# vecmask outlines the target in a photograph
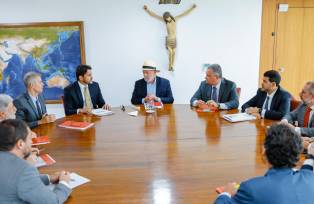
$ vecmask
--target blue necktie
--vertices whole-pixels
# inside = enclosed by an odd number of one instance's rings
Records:
[[[218,102],[217,95],[217,89],[214,85],[212,88],[213,89],[212,94],[211,100],[215,101],[217,103]]]
[[[266,111],[270,109],[268,107],[269,105],[269,96],[267,96],[264,109],[265,109]]]
[[[42,118],[42,112],[40,106],[39,100],[37,98],[36,102],[36,106],[39,117],[40,118]]]

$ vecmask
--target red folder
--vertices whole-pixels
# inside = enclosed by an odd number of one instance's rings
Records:
[[[89,128],[94,125],[94,123],[86,122],[70,121],[66,121],[64,122],[58,126],[61,127],[72,129],[81,130],[85,130]]]
[[[47,154],[43,154],[39,156],[38,156],[36,161],[35,166],[38,167],[48,166],[53,164],[57,162],[52,158],[52,157]]]
[[[41,137],[32,138],[32,145],[41,145],[50,143],[48,136],[39,136]]]

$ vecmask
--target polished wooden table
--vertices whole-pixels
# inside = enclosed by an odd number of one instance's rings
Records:
[[[261,120],[237,123],[230,123],[220,118],[224,113],[237,113],[237,110],[205,113],[198,113],[187,105],[165,105],[163,109],[151,114],[145,113],[142,107],[138,117],[129,116],[127,113],[134,110],[127,108],[125,112],[117,108],[113,109],[114,115],[101,117],[82,115],[75,115],[58,120],[55,124],[44,125],[33,130],[39,135],[48,135],[52,144],[44,145],[45,153],[48,153],[58,162],[52,166],[40,168],[40,173],[49,173],[63,169],[75,172],[92,180],[74,190],[67,203],[110,203],[114,204],[127,203],[146,203],[159,204],[182,203],[197,204],[212,203],[217,195],[215,191],[216,187],[232,181],[240,182],[248,178],[263,174],[268,168],[261,155],[266,127],[275,121]],[[79,121],[87,121],[94,122],[95,126],[83,132],[57,127],[62,121],[69,119]]]

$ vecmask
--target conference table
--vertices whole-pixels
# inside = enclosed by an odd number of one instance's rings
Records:
[[[129,107],[124,111],[119,108],[113,108],[114,115],[100,117],[89,115],[74,115],[59,119],[54,123],[43,125],[34,129],[38,136],[47,135],[52,143],[40,147],[45,149],[43,153],[47,153],[56,160],[56,164],[38,169],[43,173],[52,173],[56,171],[65,170],[76,173],[92,181],[73,189],[71,196],[66,203],[110,203],[114,204],[127,203],[145,203],[158,204],[187,203],[192,204],[213,203],[217,195],[215,188],[232,181],[240,182],[252,177],[264,174],[268,167],[262,155],[262,148],[265,135],[265,128],[276,121],[264,119],[234,123],[230,123],[222,118],[223,114],[239,112],[234,110],[215,112],[199,112],[187,105],[164,105],[163,109],[159,109],[154,113],[146,113],[142,106],[137,117],[128,115],[133,109]],[[71,130],[57,126],[66,120],[93,122],[94,126],[84,131]]]

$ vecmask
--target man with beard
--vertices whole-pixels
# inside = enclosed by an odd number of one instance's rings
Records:
[[[282,122],[287,124],[292,127],[301,135],[307,137],[314,137],[314,116],[313,118],[314,110],[314,81],[308,81],[304,86],[300,94],[300,97],[302,101],[302,103],[293,111],[284,116],[282,120]],[[294,127],[291,123],[298,122],[298,127]]]
[[[260,118],[279,120],[290,111],[290,107],[291,95],[280,86],[281,76],[277,71],[273,70],[269,70],[264,73],[263,78],[262,84],[262,88],[258,90],[256,95],[242,106],[242,111],[252,115],[259,119]]]
[[[152,101],[162,102],[164,104],[172,104],[174,100],[171,89],[169,80],[166,79],[161,77],[156,76],[157,71],[158,72],[156,64],[152,61],[148,60],[146,61],[145,61],[142,68],[143,68],[143,72],[144,78],[137,81],[135,83],[134,89],[131,100],[131,103],[135,105],[141,104]]]
[[[4,204],[8,203],[25,204],[23,203],[42,204],[42,203],[49,204],[57,204],[64,203],[67,199],[71,192],[71,188],[69,186],[70,176],[69,172],[63,171],[50,175],[40,175],[36,168],[29,164],[24,160],[31,154],[32,132],[23,121],[19,120],[9,119],[10,120],[5,120],[0,123],[0,161],[1,165],[0,172],[0,184],[1,188],[0,195],[0,202]],[[47,186],[51,183],[57,184],[53,191]]]
[[[76,75],[77,81],[71,84],[64,89],[64,109],[66,115],[79,114],[77,113],[90,114],[92,111],[92,109],[102,108],[108,110],[111,108],[104,100],[98,83],[93,81],[92,70],[91,66],[85,65],[79,65],[76,70]]]

